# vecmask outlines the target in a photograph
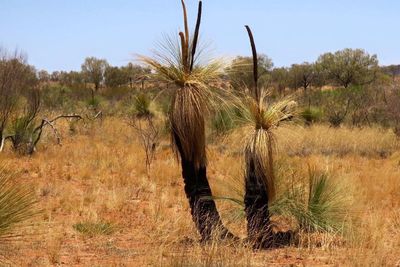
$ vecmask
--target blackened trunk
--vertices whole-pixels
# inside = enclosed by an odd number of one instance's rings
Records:
[[[245,195],[244,199],[245,205],[245,209],[247,221],[248,240],[252,243],[255,249],[268,248],[272,246],[273,242],[273,236],[271,227],[270,222],[270,216],[268,208],[268,192],[263,182],[255,175],[254,169],[254,165],[251,161],[250,170],[246,175],[245,180]]]
[[[201,236],[203,242],[211,240],[214,234],[219,234],[218,238],[234,238],[234,235],[224,226],[217,210],[215,202],[212,198],[212,192],[206,174],[206,166],[196,167],[193,161],[185,159],[178,137],[175,133],[174,138],[181,157],[182,174],[185,184],[184,189],[190,205],[192,218]]]

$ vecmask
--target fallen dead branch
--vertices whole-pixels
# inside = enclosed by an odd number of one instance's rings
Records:
[[[80,120],[84,119],[79,115],[73,114],[71,115],[59,115],[52,119],[42,119],[40,124],[36,127],[29,134],[28,132],[29,136],[26,140],[18,138],[16,133],[3,137],[0,144],[0,152],[3,151],[6,141],[9,140],[12,142],[14,149],[29,155],[33,154],[36,150],[37,145],[41,138],[43,131],[46,126],[49,126],[52,130],[57,140],[57,144],[61,146],[61,136],[56,126],[55,127],[55,122],[61,119],[73,119]],[[28,124],[33,123],[33,120],[29,120]]]

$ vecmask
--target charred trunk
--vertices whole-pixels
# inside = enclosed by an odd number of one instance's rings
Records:
[[[284,246],[290,244],[293,238],[294,233],[290,230],[285,232],[274,232],[271,225],[269,209],[269,201],[268,191],[264,184],[259,177],[257,177],[254,171],[254,165],[251,161],[250,170],[246,175],[245,180],[245,194],[244,198],[247,223],[248,241],[252,244],[254,249],[265,249]]]
[[[245,195],[244,199],[247,222],[248,239],[256,249],[267,248],[272,246],[273,242],[273,235],[270,223],[270,216],[268,208],[268,192],[263,183],[255,174],[253,161],[251,162],[250,169],[245,178]]]
[[[206,170],[206,166],[197,167],[192,161],[185,159],[178,137],[175,133],[174,136],[179,153],[181,157],[182,174],[185,184],[184,189],[190,205],[192,218],[201,236],[202,243],[203,242],[211,240],[214,235],[218,234],[217,238],[234,238],[234,235],[224,226],[217,210],[215,202],[212,198],[212,192],[207,177]]]

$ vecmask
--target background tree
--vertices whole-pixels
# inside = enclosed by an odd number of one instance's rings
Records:
[[[59,80],[60,84],[70,86],[82,85],[84,83],[85,79],[84,74],[81,72],[73,71],[67,72],[62,71],[59,73],[58,82]]]
[[[105,85],[108,87],[117,87],[127,85],[132,88],[135,83],[142,83],[144,77],[147,77],[150,73],[150,69],[141,67],[143,66],[135,65],[130,63],[126,66],[119,67],[109,66],[107,67],[105,73]]]
[[[392,122],[392,126],[395,134],[400,137],[400,89],[397,88],[392,90],[388,93],[386,108],[386,113],[389,118]]]
[[[4,50],[0,49],[0,147],[1,149],[4,143],[4,133],[7,125],[15,109],[20,96],[22,94],[26,91],[35,86],[37,78],[35,69],[27,64],[25,56],[21,53],[15,52],[11,54]]]
[[[305,62],[301,64],[293,64],[290,69],[289,72],[289,76],[290,84],[293,89],[303,88],[304,92],[307,92],[308,87],[309,88],[316,78],[317,74],[314,64],[306,62]]]
[[[109,65],[106,60],[102,59],[98,59],[94,57],[87,57],[81,67],[82,71],[82,73],[87,81],[94,84],[94,90],[92,90],[92,99],[94,99],[94,92],[97,92],[100,87],[101,83],[104,81],[104,77],[107,66]]]
[[[50,75],[46,70],[43,70],[39,71],[37,75],[38,75],[38,79],[42,82],[48,82],[50,79]]]
[[[319,57],[317,63],[326,74],[327,76],[333,83],[346,88],[350,85],[362,85],[371,83],[376,79],[376,75],[378,71],[378,60],[376,55],[370,55],[362,49],[346,49],[331,53],[325,53]]]
[[[274,87],[278,92],[281,95],[283,95],[285,91],[285,90],[289,85],[289,72],[287,68],[283,67],[279,68],[274,68],[271,73],[271,79]]]
[[[53,71],[50,75],[50,80],[53,82],[58,82],[60,77],[60,72],[58,71]]]
[[[128,65],[126,66],[121,67],[121,70],[124,72],[128,79],[129,85],[132,89],[135,83],[140,82],[142,87],[144,86],[144,80],[143,78],[148,76],[151,72],[152,71],[148,68],[143,67],[139,65],[131,64],[133,63],[128,63]]]
[[[229,67],[225,70],[230,80],[232,86],[237,90],[241,90],[244,88],[251,88],[254,86],[253,73],[252,67],[253,61],[251,57],[245,57],[239,56],[234,59]],[[260,86],[266,86],[271,80],[271,75],[270,75],[273,65],[272,60],[268,56],[264,55],[258,55],[258,78]]]
[[[106,69],[105,74],[105,85],[108,87],[118,87],[129,83],[129,76],[127,72],[126,72],[122,69],[118,67],[110,66],[109,65]]]
[[[393,81],[395,81],[395,78],[400,75],[400,65],[388,65],[390,66],[385,66],[381,67],[382,72],[388,75],[392,78]]]
[[[351,93],[351,88],[345,88],[342,90],[337,90],[325,91],[321,92],[323,97],[323,106],[324,114],[326,114],[328,121],[332,127],[340,127],[345,120],[350,111],[352,102]]]

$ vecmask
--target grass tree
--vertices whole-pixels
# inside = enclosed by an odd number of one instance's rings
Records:
[[[190,204],[191,212],[194,221],[203,241],[207,241],[217,234],[219,238],[234,237],[224,226],[212,197],[212,192],[207,177],[206,141],[205,134],[205,116],[211,94],[210,85],[218,79],[220,71],[220,64],[214,62],[206,64],[199,58],[198,47],[199,32],[202,12],[202,2],[199,1],[197,21],[193,37],[190,37],[185,2],[182,0],[184,23],[184,32],[179,32],[178,42],[168,38],[163,46],[161,44],[161,50],[153,58],[141,57],[142,61],[156,72],[160,78],[174,85],[174,92],[169,113],[173,147],[180,159],[185,187],[185,192]]]
[[[36,206],[37,201],[35,197],[35,190],[28,185],[22,183],[16,179],[15,174],[9,172],[1,162],[0,167],[0,244],[2,244],[11,237],[17,235],[16,230],[19,225],[24,222],[29,221],[32,217],[38,213]],[[0,263],[1,261],[1,252],[0,254]]]
[[[281,124],[291,119],[293,116],[291,112],[292,103],[289,99],[279,101],[273,104],[267,104],[267,93],[258,86],[258,64],[256,47],[250,27],[246,26],[251,43],[253,58],[253,88],[250,90],[245,102],[245,114],[246,120],[250,123],[251,127],[248,133],[244,151],[245,161],[245,195],[244,199],[246,216],[247,220],[248,240],[253,244],[255,248],[263,248],[272,246],[274,242],[274,237],[270,224],[269,203],[274,199],[275,193],[275,188],[274,163],[273,159],[275,144],[274,130]]]

